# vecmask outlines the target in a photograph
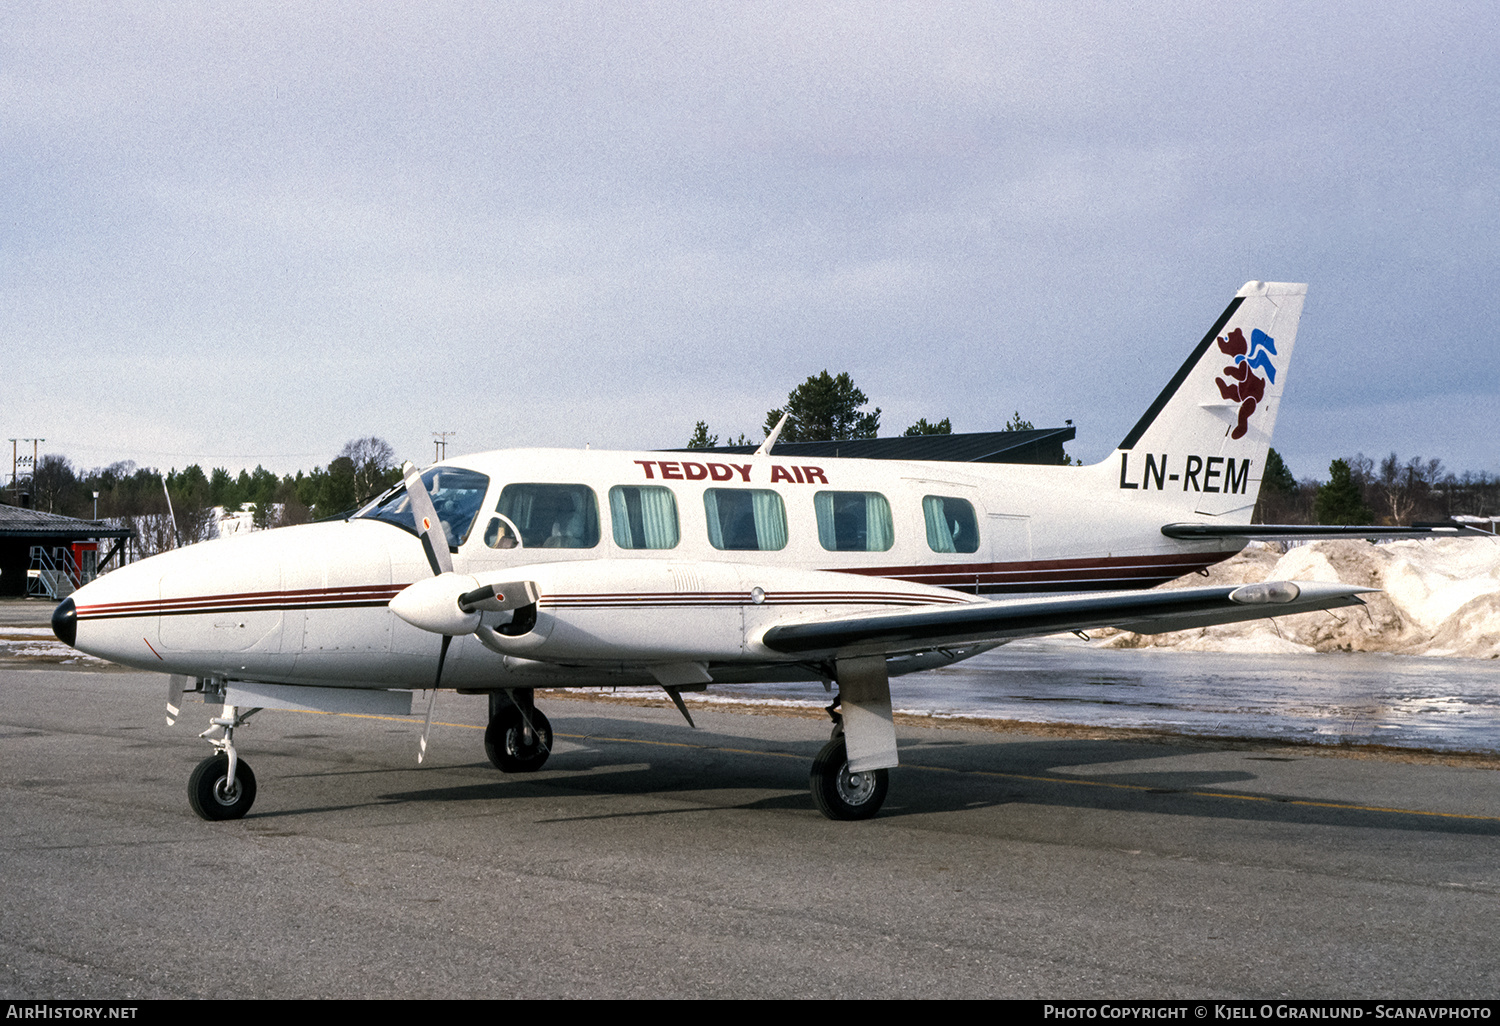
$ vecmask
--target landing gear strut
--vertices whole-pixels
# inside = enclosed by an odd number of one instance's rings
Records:
[[[188,786],[189,802],[194,812],[205,820],[218,821],[241,818],[249,811],[256,794],[256,780],[250,766],[239,759],[233,744],[233,732],[260,709],[252,709],[240,715],[234,706],[225,705],[220,716],[213,719],[210,728],[199,735],[208,739],[216,750],[215,754],[202,761],[191,774]],[[216,729],[223,730],[219,738],[207,738]]]
[[[888,789],[888,771],[883,768],[855,773],[850,771],[841,715],[837,710],[840,701],[836,699],[827,709],[834,722],[832,737],[819,752],[812,765],[809,777],[810,791],[819,810],[829,819],[850,821],[868,819],[877,814],[886,797]]]
[[[552,729],[546,716],[534,706],[532,689],[513,689],[507,692],[490,694],[490,719],[485,734],[485,748],[490,761],[499,769],[508,773],[537,771],[548,760],[553,741]]]

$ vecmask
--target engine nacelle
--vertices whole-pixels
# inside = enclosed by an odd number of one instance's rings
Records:
[[[811,619],[973,601],[949,590],[907,582],[826,571],[807,571],[742,564],[710,562],[663,563],[643,560],[598,560],[541,564],[508,569],[504,575],[534,582],[538,596],[533,624],[529,607],[516,610],[509,625],[486,619],[475,631],[486,646],[502,654],[552,662],[635,664],[720,661],[760,655],[775,659],[784,658],[760,645],[759,639],[770,626]],[[496,575],[478,575],[479,584]]]

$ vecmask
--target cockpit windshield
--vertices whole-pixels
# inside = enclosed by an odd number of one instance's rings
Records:
[[[482,505],[489,483],[488,476],[469,470],[448,466],[437,466],[429,469],[420,476],[430,495],[450,546],[456,547],[463,544]],[[417,534],[415,518],[403,484],[381,496],[356,513],[353,517],[382,520]]]

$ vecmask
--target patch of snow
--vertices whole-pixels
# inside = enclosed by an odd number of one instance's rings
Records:
[[[1340,650],[1489,658],[1500,658],[1500,542],[1475,537],[1404,541],[1377,545],[1361,540],[1322,541],[1294,548],[1283,557],[1263,546],[1254,546],[1210,569],[1207,579],[1195,574],[1167,584],[1166,588],[1281,580],[1357,584],[1381,589],[1381,594],[1365,595],[1365,606],[1278,618],[1274,627],[1264,620],[1156,635],[1098,632],[1101,647],[1174,649],[1182,651],[1281,653]]]

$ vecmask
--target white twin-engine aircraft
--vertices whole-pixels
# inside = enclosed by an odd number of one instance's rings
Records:
[[[444,461],[420,473],[407,464],[404,482],[345,520],[281,529],[167,552],[102,576],[61,603],[51,621],[59,638],[87,653],[135,668],[169,673],[168,723],[175,722],[185,689],[224,709],[204,734],[216,751],[191,774],[193,810],[210,820],[243,817],[255,797],[255,778],[234,747],[234,730],[261,707],[411,713],[416,693],[444,687],[489,695],[488,756],[503,772],[536,771],[549,756],[553,730],[532,699],[534,687],[660,685],[687,717],[680,693],[719,683],[820,680],[835,687],[832,737],[813,762],[809,784],[818,807],[832,819],[863,819],[878,812],[898,757],[888,678],[959,661],[1017,638],[1108,626],[1151,633],[1360,604],[1361,587],[1302,582],[1147,590],[1235,554],[1250,537],[1291,533],[1249,527],[1305,294],[1304,284],[1247,283],[1114,453],[1094,467],[845,459],[790,459],[769,455],[774,436],[753,454],[504,450]]]

